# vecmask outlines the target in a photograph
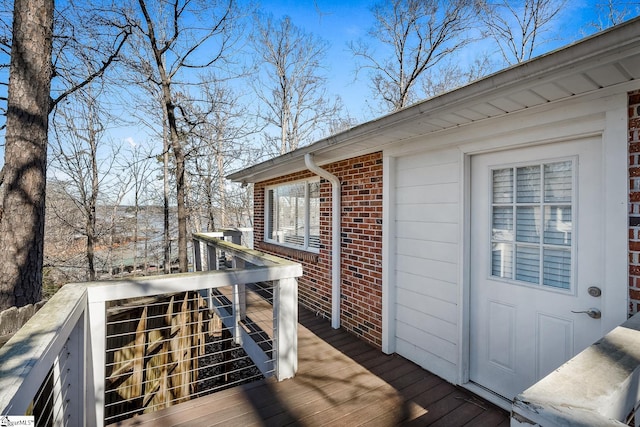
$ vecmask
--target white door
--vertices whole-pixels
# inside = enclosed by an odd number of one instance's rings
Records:
[[[606,295],[603,280],[603,245],[602,173],[600,140],[595,138],[473,156],[471,162],[471,219],[470,380],[510,400],[602,336],[602,320],[598,318],[602,300],[596,288]],[[591,313],[574,313],[594,309]]]

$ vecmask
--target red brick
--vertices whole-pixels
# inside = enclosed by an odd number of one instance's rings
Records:
[[[381,268],[381,243],[377,242],[382,234],[382,225],[376,220],[382,218],[382,153],[375,153],[326,165],[325,168],[339,178],[342,184],[342,195],[341,234],[352,242],[343,241],[341,247],[343,258],[341,269],[343,299],[341,303],[341,321],[343,328],[361,337],[377,347],[381,347],[381,317],[382,295],[380,290],[382,273]],[[326,317],[330,317],[331,311],[331,206],[332,200],[331,183],[322,180],[320,191],[321,201],[320,232],[324,247],[320,252],[317,263],[302,261],[304,276],[299,279],[299,297],[302,305]],[[303,179],[314,176],[310,173],[305,171],[278,178],[270,181],[259,183],[254,186],[254,211],[255,215],[254,246],[259,248],[264,238],[263,221],[257,229],[258,218],[262,219],[264,212],[264,195],[265,187],[281,183]],[[369,324],[368,331],[364,332],[360,329],[366,320]],[[274,255],[282,256],[275,249]],[[354,267],[356,271],[350,270],[348,266]],[[368,194],[361,194],[365,189]],[[349,259],[350,254],[356,259]]]

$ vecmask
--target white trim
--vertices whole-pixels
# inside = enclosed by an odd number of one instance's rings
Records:
[[[604,240],[601,251],[604,262],[603,281],[610,281],[620,285],[610,286],[602,296],[602,336],[626,320],[628,303],[627,258],[626,254],[628,237],[627,198],[628,183],[627,174],[627,93],[606,97],[601,101],[607,105],[599,107],[604,111],[606,119],[597,121],[602,125],[601,133],[596,133],[601,139],[602,174],[601,179],[605,200],[602,204],[604,223]],[[461,385],[500,406],[507,408],[502,401],[490,392],[469,381],[468,365],[470,357],[469,339],[470,327],[468,323],[470,304],[468,299],[470,291],[470,232],[465,231],[460,251],[464,259],[461,270],[464,277],[461,283],[461,293],[467,294],[460,299],[461,338],[459,352],[460,365],[458,369]],[[465,160],[464,169],[465,174],[470,173],[471,164],[470,160],[471,154],[502,151],[497,149],[481,150],[482,142],[470,146],[462,147]],[[462,199],[465,222],[461,227],[468,227],[471,218],[470,205],[470,186],[465,182]],[[572,136],[564,136],[556,142],[583,139],[584,133]],[[546,141],[538,144],[530,140],[525,146],[543,145]],[[520,146],[507,147],[512,149]]]
[[[458,297],[459,309],[459,315],[458,326],[459,330],[458,379],[458,384],[463,384],[469,382],[470,350],[470,264],[471,255],[470,250],[471,234],[470,230],[471,218],[471,205],[470,201],[471,197],[471,156],[460,150],[460,169],[461,179],[460,183],[461,189],[459,196],[461,225],[459,228],[459,240],[461,243],[459,253],[459,293]]]
[[[310,208],[309,185],[312,183],[320,183],[320,177],[312,177],[266,186],[264,189],[264,221],[263,238],[264,242],[279,246],[315,253],[320,253],[320,248],[309,247],[310,241]],[[305,211],[304,238],[304,245],[299,245],[292,243],[280,242],[274,239],[270,238],[269,227],[271,220],[271,207],[269,193],[277,188],[293,185],[302,183],[305,184]]]
[[[628,102],[628,94],[624,93],[608,100],[611,106],[607,109],[605,127],[602,137],[602,164],[604,201],[602,207],[605,220],[604,237],[602,248],[604,260],[604,280],[610,280],[616,285],[608,287],[607,295],[602,294],[603,328],[602,334],[604,335],[627,320],[629,299],[628,270],[628,188],[629,184],[628,175],[628,128],[627,124],[628,116],[627,108]],[[622,241],[623,245],[618,243]]]
[[[383,153],[383,188],[382,237],[382,351],[387,354],[395,353],[396,349],[396,288],[395,282],[396,260],[396,234],[395,230],[396,210],[396,159]]]

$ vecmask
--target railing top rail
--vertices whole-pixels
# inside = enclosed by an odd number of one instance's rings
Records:
[[[88,302],[108,301],[179,292],[187,290],[202,290],[238,284],[252,283],[298,277],[302,275],[302,268],[300,264],[287,262],[280,265],[249,267],[238,269],[215,270],[203,272],[183,273],[161,276],[154,276],[125,280],[101,282],[93,282],[85,284],[88,292]]]
[[[86,287],[81,284],[71,284],[63,287],[0,349],[0,414],[21,414],[12,410],[16,404],[26,406],[37,391],[40,384],[35,382],[23,383],[26,378],[33,375],[43,378],[47,375],[53,360],[65,344],[68,337],[86,307],[87,296]]]
[[[297,263],[262,252],[229,242],[225,241],[221,239],[223,232],[215,233],[196,233],[192,234],[192,238],[198,241],[219,247],[221,249],[255,265],[270,266],[276,266],[293,265]]]

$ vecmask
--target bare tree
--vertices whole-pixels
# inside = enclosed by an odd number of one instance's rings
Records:
[[[365,69],[370,70],[371,85],[375,96],[380,98],[384,109],[388,111],[396,111],[412,103],[420,96],[418,83],[425,72],[469,43],[471,39],[466,32],[473,26],[471,0],[394,0],[379,3],[372,8],[375,24],[368,34],[383,52],[377,52],[364,41],[352,42],[348,45],[354,55],[362,61],[358,66],[358,71]]]
[[[233,1],[202,1],[174,0],[152,4],[149,0],[137,0],[143,21],[136,26],[149,50],[150,59],[141,65],[154,73],[148,79],[160,88],[170,145],[175,162],[175,171],[178,217],[178,255],[180,272],[188,270],[187,238],[187,218],[185,170],[185,155],[183,147],[183,138],[179,131],[176,110],[176,89],[182,82],[176,79],[187,77],[182,72],[188,70],[208,68],[224,61],[224,56],[232,40],[232,32],[235,16],[235,5]]]
[[[190,104],[188,110],[183,107],[183,113],[195,127],[188,134],[188,157],[191,182],[191,205],[197,210],[195,218],[196,229],[205,229],[212,232],[218,227],[226,227],[232,225],[228,212],[228,194],[225,176],[231,166],[237,168],[248,164],[248,154],[252,151],[241,141],[246,141],[249,136],[257,132],[257,125],[252,122],[247,107],[239,103],[239,93],[223,82],[217,82],[212,78],[206,79],[215,83],[202,86],[201,100]],[[205,219],[206,227],[202,225],[201,219]]]
[[[103,152],[107,142],[105,132],[110,121],[105,112],[101,110],[98,100],[102,94],[101,89],[98,85],[92,84],[71,96],[72,101],[59,108],[53,117],[54,137],[52,143],[52,165],[55,172],[59,177],[58,182],[65,184],[63,188],[69,198],[73,201],[83,220],[79,222],[71,222],[67,224],[73,232],[86,237],[86,253],[88,280],[96,280],[95,249],[100,233],[97,227],[97,206],[100,193],[104,188],[105,180],[109,179],[116,152],[101,157],[98,152]],[[64,215],[59,216],[64,220]]]
[[[270,16],[256,18],[255,30],[251,39],[254,50],[261,61],[260,70],[253,86],[258,97],[262,102],[264,109],[259,115],[267,125],[266,139],[277,147],[277,153],[282,154],[296,149],[301,145],[311,142],[316,131],[323,126],[327,126],[340,113],[341,105],[339,98],[331,100],[326,93],[326,78],[323,74],[322,64],[328,48],[327,43],[293,25],[289,16],[276,21]],[[275,137],[269,133],[270,125],[279,131]]]
[[[587,25],[590,30],[601,31],[613,26],[620,24],[626,20],[639,15],[640,13],[640,2],[636,1],[636,2],[613,0],[605,0],[595,4],[596,14],[596,19],[588,23]]]
[[[132,143],[129,148],[125,151],[124,169],[129,171],[131,178],[131,194],[133,197],[133,209],[134,217],[132,242],[133,246],[133,260],[134,272],[137,266],[138,245],[140,232],[139,228],[141,207],[145,201],[146,190],[150,184],[151,177],[154,171],[151,161],[154,157],[151,151],[140,144]],[[147,260],[147,243],[145,239],[144,263],[146,272]]]
[[[505,0],[488,1],[484,0],[476,0],[476,6],[478,15],[485,27],[488,36],[494,40],[505,63],[510,64],[520,63],[531,58],[539,46],[548,41],[543,35],[550,29],[550,24],[562,10],[568,0],[521,0],[517,1]]]
[[[121,232],[121,225],[117,223],[120,217],[119,212],[123,200],[130,190],[132,179],[132,175],[124,173],[116,174],[115,183],[106,200],[111,209],[108,219],[108,223],[107,228],[109,232],[108,244],[107,245],[108,250],[106,263],[109,267],[111,277],[116,274],[116,267],[114,250],[118,244],[123,243]],[[123,271],[123,265],[119,265],[119,271]]]
[[[433,97],[462,86],[472,82],[488,74],[492,68],[492,64],[488,55],[485,55],[478,58],[470,64],[465,67],[458,62],[449,62],[445,65],[433,70],[429,70],[425,75],[422,81],[422,87],[424,92],[427,97]]]
[[[71,0],[62,4],[55,10],[53,56],[54,72],[50,108],[52,110],[70,95],[90,84],[95,80],[104,77],[107,70],[117,62],[132,33],[132,27],[124,10],[116,6],[109,0],[97,0],[87,3]]]
[[[49,278],[49,285],[56,288],[70,281],[83,281],[87,279],[86,250],[86,239],[75,232],[75,226],[84,223],[81,213],[74,202],[68,195],[66,189],[67,183],[58,181],[54,178],[49,178],[47,184],[44,254],[44,276]],[[44,282],[43,288],[47,287]]]

